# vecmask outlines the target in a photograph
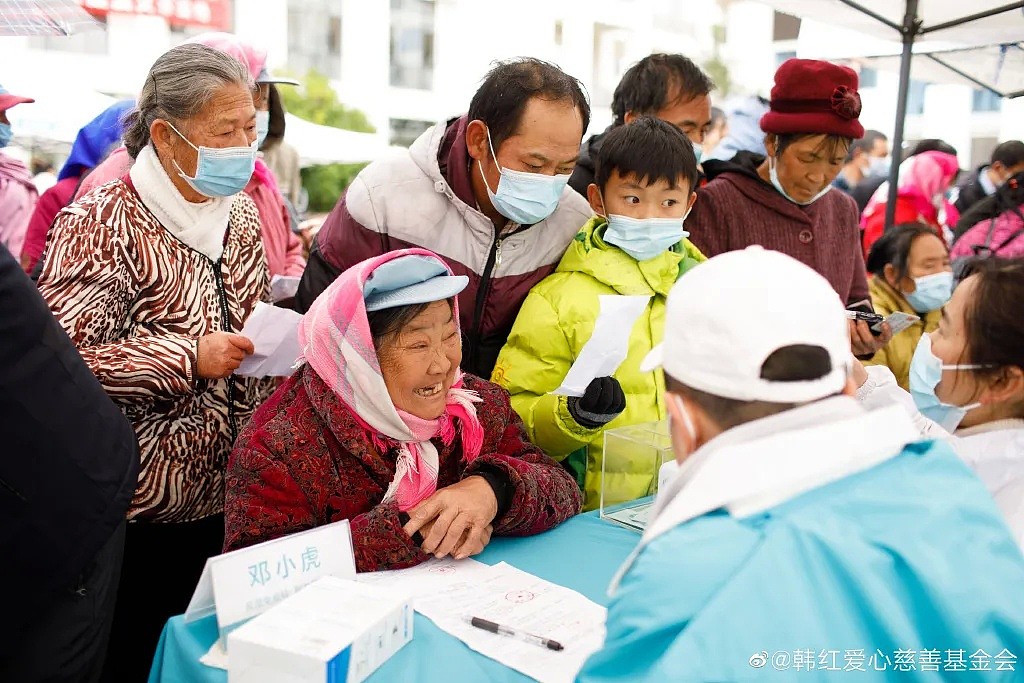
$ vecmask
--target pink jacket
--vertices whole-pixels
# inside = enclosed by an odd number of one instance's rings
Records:
[[[255,172],[245,191],[252,198],[258,209],[260,217],[262,238],[270,275],[301,275],[305,267],[302,244],[298,237],[290,228],[290,221],[287,210],[272,173],[262,159],[257,159]],[[116,150],[84,179],[78,193],[77,198],[110,181],[124,177],[133,162],[123,146]]]
[[[989,247],[994,250],[999,249],[994,255],[1005,258],[1015,258],[1024,256],[1024,233],[1019,235],[1004,246],[1002,246],[1013,234],[1024,227],[1020,214],[1010,210],[1004,212],[997,217]],[[974,255],[973,247],[985,244],[991,224],[991,220],[985,220],[973,226],[959,238],[953,247],[950,254],[952,258],[966,257]],[[1020,206],[1019,210],[1024,213],[1024,206]]]
[[[19,259],[29,221],[39,194],[32,182],[32,177],[23,163],[0,152],[0,243],[7,247],[15,259]]]

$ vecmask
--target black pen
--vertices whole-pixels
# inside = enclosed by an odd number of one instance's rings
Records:
[[[495,634],[508,636],[538,645],[554,651],[561,651],[564,649],[563,645],[556,641],[529,633],[507,626],[503,625],[478,617],[472,617],[469,621],[472,626]]]

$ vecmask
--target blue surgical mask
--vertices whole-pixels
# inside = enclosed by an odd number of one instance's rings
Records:
[[[269,132],[270,115],[269,111],[256,111],[256,122],[257,138],[256,143],[257,149],[261,148]]]
[[[175,161],[180,176],[197,192],[211,198],[232,196],[243,190],[250,180],[254,170],[257,153],[257,147],[255,141],[251,146],[243,147],[213,148],[202,146],[197,147],[168,122],[169,126],[184,140],[197,151],[198,155],[195,176],[187,176]]]
[[[875,156],[869,158],[869,164],[867,174],[870,177],[884,177],[889,174],[891,161],[889,157],[873,157]]]
[[[7,123],[0,123],[0,149],[8,146],[13,136],[11,124]]]
[[[916,312],[922,314],[939,309],[947,303],[951,297],[953,289],[953,274],[949,271],[945,271],[914,279],[916,290],[910,293],[903,293],[906,300]]]
[[[699,166],[702,162],[703,153],[703,149],[702,145],[696,143],[692,143],[697,165]]]
[[[794,199],[784,189],[778,177],[777,168],[777,160],[773,157],[769,157],[769,172],[772,185],[788,200],[793,203],[802,206],[810,205],[832,190],[833,186],[829,183],[819,192],[809,200],[801,202]]]
[[[611,214],[607,216],[608,224],[603,236],[604,241],[618,247],[638,261],[645,261],[662,254],[690,235],[683,227],[684,218],[652,218],[638,219],[620,215]]]
[[[943,370],[964,370],[977,369],[985,366],[975,364],[945,365],[932,351],[930,334],[923,334],[918,344],[911,362],[909,373],[911,394],[917,408],[924,416],[937,423],[950,433],[954,432],[968,411],[978,408],[982,403],[974,403],[960,407],[941,402],[934,391],[942,378]]]
[[[532,225],[547,219],[556,209],[563,191],[571,175],[549,175],[509,170],[499,166],[501,177],[496,191],[492,191],[484,174],[482,163],[478,162],[479,168],[493,206],[500,214],[517,223],[525,225]],[[488,130],[489,147],[496,166],[498,163]]]

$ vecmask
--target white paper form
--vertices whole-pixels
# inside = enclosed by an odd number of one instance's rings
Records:
[[[245,324],[240,334],[250,339],[255,347],[255,352],[244,359],[235,374],[248,377],[287,376],[292,375],[294,365],[301,351],[298,336],[298,326],[303,316],[295,311],[258,302]]]
[[[581,397],[593,379],[612,375],[627,357],[630,336],[634,325],[650,300],[649,296],[599,295],[600,311],[591,336],[584,346],[559,387],[551,393],[558,395]]]
[[[300,277],[275,274],[271,279],[271,298],[274,303],[284,300],[292,298],[296,296],[300,281]]]
[[[412,596],[414,607],[419,596],[429,596],[458,584],[484,581],[491,576],[492,567],[470,558],[456,560],[450,557],[440,559],[433,558],[417,566],[405,569],[360,573],[353,577],[355,581],[371,584],[381,584],[396,591]]]
[[[432,620],[438,627],[461,640],[472,649],[543,683],[570,683],[588,657],[603,644],[607,610],[576,592],[549,582],[504,563],[489,568],[484,579],[466,583],[454,583],[431,594],[416,597],[415,609]],[[479,617],[557,641],[565,648],[561,651],[555,651],[507,636],[495,634],[472,626],[469,622],[470,617]]]

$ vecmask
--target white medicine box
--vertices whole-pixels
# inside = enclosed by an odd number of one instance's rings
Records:
[[[601,518],[629,528],[641,531],[645,528],[657,492],[675,472],[677,468],[672,447],[668,421],[664,420],[605,430],[603,457],[601,462],[600,513]]]
[[[413,638],[413,611],[411,599],[377,587],[334,577],[323,577],[228,634],[229,669],[228,683],[361,683]]]

